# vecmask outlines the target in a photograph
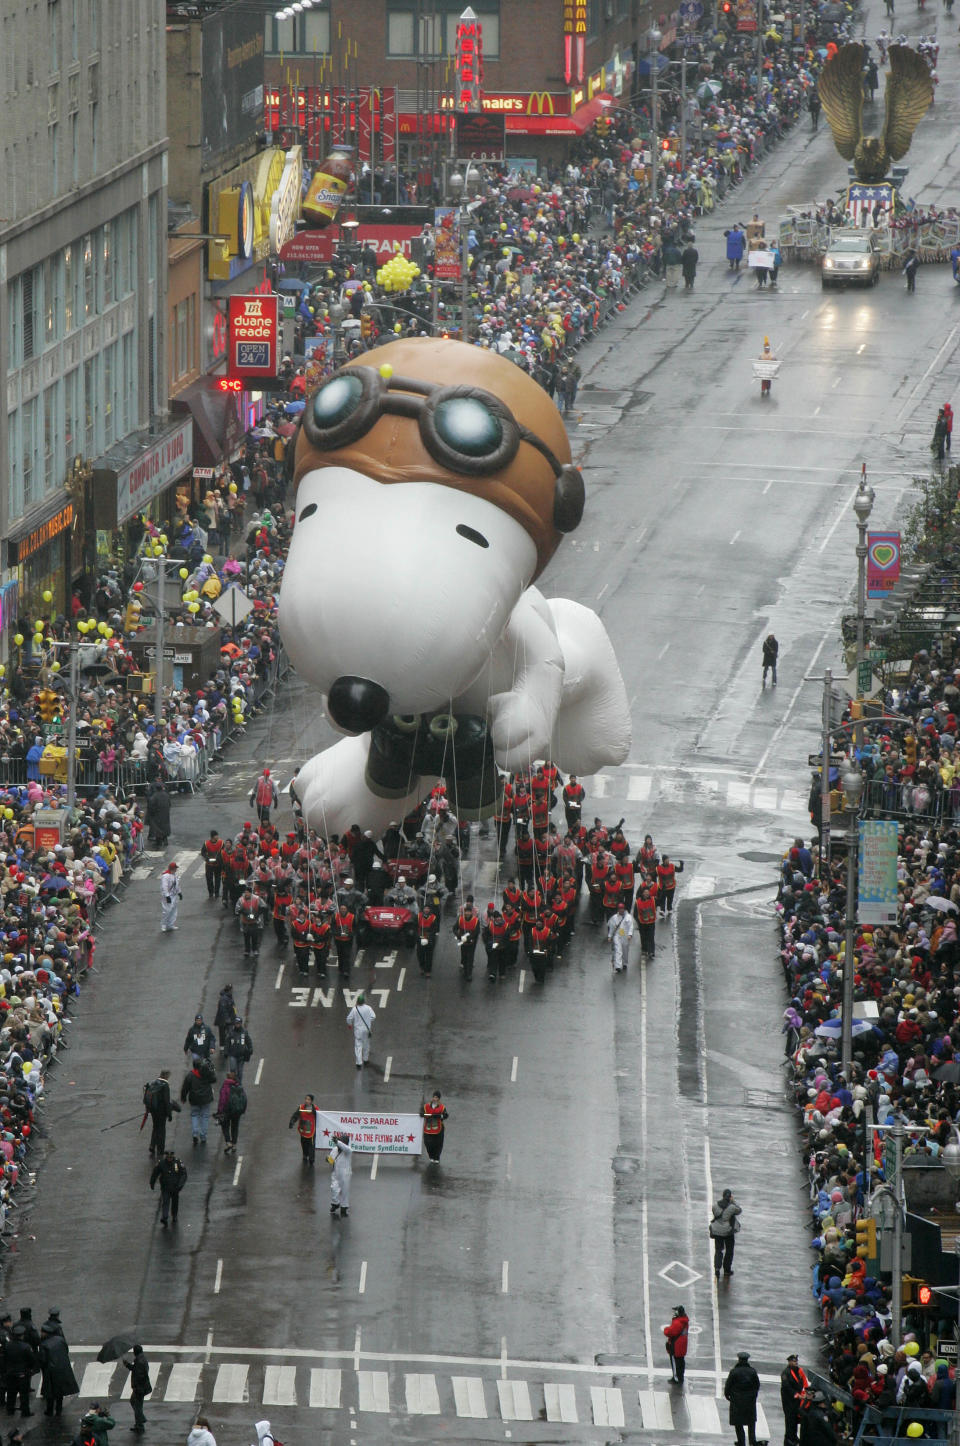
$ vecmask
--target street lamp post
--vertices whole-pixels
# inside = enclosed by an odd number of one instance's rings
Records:
[[[841,1028],[841,1067],[848,1084],[851,1082],[854,966],[854,946],[857,916],[858,854],[858,811],[863,789],[863,779],[858,767],[853,763],[843,777],[843,789],[845,797],[845,811],[848,817],[847,834],[846,906],[844,963],[842,983]]]
[[[657,198],[658,178],[658,85],[659,49],[662,33],[654,27],[648,34],[651,75],[651,200],[655,206]]]
[[[457,170],[449,175],[449,185],[459,196],[461,254],[461,340],[467,343],[470,339],[470,329],[468,312],[469,296],[469,212],[467,200],[472,162],[468,161],[462,175]]]
[[[857,520],[858,540],[856,551],[858,570],[857,575],[856,658],[858,675],[864,658],[865,642],[866,588],[867,528],[875,497],[874,490],[866,483],[866,463],[862,467],[860,483],[853,504]],[[858,696],[860,691],[858,679]]]

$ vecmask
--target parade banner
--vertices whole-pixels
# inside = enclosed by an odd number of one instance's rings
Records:
[[[435,279],[439,281],[459,281],[461,277],[461,241],[458,220],[458,212],[455,208],[443,207],[435,209],[435,240],[434,271]]]
[[[334,1133],[349,1134],[351,1148],[355,1153],[419,1155],[422,1151],[423,1121],[418,1114],[401,1114],[318,1110],[317,1147],[328,1146]]]
[[[869,599],[884,598],[889,594],[900,577],[901,535],[899,531],[883,532],[872,532],[867,533],[867,595]]]
[[[319,386],[323,378],[328,363],[328,337],[321,335],[305,338],[304,343],[305,371],[305,393],[310,396]]]
[[[895,924],[897,919],[898,891],[898,825],[896,820],[863,820],[859,824],[857,921],[862,924]]]

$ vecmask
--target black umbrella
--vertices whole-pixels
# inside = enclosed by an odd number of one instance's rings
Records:
[[[132,1335],[117,1335],[105,1342],[98,1353],[96,1360],[104,1363],[117,1360],[131,1351],[133,1347],[137,1342],[137,1338]]]

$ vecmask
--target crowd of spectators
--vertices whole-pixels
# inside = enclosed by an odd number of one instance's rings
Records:
[[[960,1109],[960,989],[957,917],[960,906],[960,839],[951,800],[957,769],[955,708],[960,699],[960,677],[936,653],[920,652],[902,689],[887,692],[883,719],[866,720],[864,745],[856,751],[867,785],[865,798],[868,815],[898,818],[898,905],[895,925],[857,925],[854,937],[854,1032],[852,1072],[845,1077],[840,1064],[841,995],[845,960],[846,858],[818,862],[818,841],[796,840],[783,858],[778,906],[782,935],[781,957],[790,999],[784,1018],[785,1052],[801,1121],[809,1174],[812,1217],[813,1295],[821,1311],[830,1375],[848,1396],[837,1404],[856,1426],[865,1406],[904,1407],[903,1422],[910,1422],[910,1409],[952,1409],[956,1392],[949,1362],[936,1351],[942,1333],[952,1334],[948,1310],[905,1308],[901,1341],[891,1341],[891,1297],[874,1261],[857,1257],[856,1220],[870,1214],[870,1192],[886,1181],[892,1165],[889,1128],[899,1122],[904,1129],[903,1158],[936,1161],[955,1139]],[[918,1417],[927,1434],[936,1434],[927,1418]]]

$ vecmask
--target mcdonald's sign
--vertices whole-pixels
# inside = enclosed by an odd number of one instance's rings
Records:
[[[552,93],[544,91],[531,92],[528,98],[526,110],[527,115],[555,115],[555,105]]]

